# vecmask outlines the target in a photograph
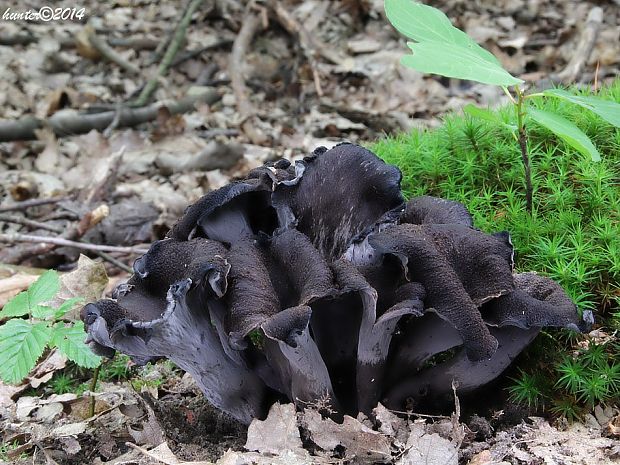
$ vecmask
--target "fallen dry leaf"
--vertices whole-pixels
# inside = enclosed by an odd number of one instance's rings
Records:
[[[46,358],[39,362],[31,373],[32,373],[27,379],[26,385],[29,385],[35,389],[49,381],[56,372],[65,368],[68,359],[56,349],[53,349]]]
[[[415,423],[411,425],[411,432],[408,440],[406,444],[406,452],[403,456],[397,463],[397,465],[416,465],[420,464],[431,465],[458,465],[458,451],[457,447],[447,440],[435,433],[431,434],[427,434],[425,424],[421,423]]]
[[[302,451],[303,448],[297,424],[297,417],[294,404],[284,404],[276,403],[271,408],[267,417],[264,421],[256,420],[252,422],[248,430],[248,437],[245,446],[246,450],[277,455],[285,450]]]
[[[215,465],[211,462],[203,461],[182,461],[177,458],[170,449],[165,441],[153,449],[147,450],[131,443],[127,443],[127,445],[139,451],[144,455],[167,465]]]
[[[338,447],[344,448],[344,457],[361,464],[370,464],[387,460],[391,457],[391,448],[389,439],[379,432],[375,431],[364,425],[355,418],[345,415],[343,423],[339,424],[328,418],[324,420],[317,411],[308,409],[304,413],[304,424],[310,434],[312,441],[331,456],[332,452]]]
[[[101,298],[108,282],[105,266],[102,262],[95,261],[81,254],[78,260],[77,268],[73,271],[60,276],[61,286],[56,298],[52,300],[51,305],[58,306],[67,300],[73,298],[78,297],[83,299],[82,304],[94,301]],[[67,314],[67,318],[74,319],[79,319],[79,306],[76,307]]]
[[[28,286],[38,279],[39,275],[18,272],[12,276],[0,279],[0,309],[12,298],[20,292],[28,288]]]
[[[0,408],[7,408],[11,407],[16,403],[13,399],[14,396],[26,389],[27,386],[14,386],[6,384],[0,380]]]

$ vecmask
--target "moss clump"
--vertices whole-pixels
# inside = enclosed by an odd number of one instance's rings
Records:
[[[527,122],[534,191],[534,210],[531,216],[526,211],[524,173],[519,147],[508,128],[467,116],[451,115],[445,118],[443,126],[434,130],[418,130],[376,142],[371,148],[387,162],[397,165],[403,173],[403,190],[407,196],[432,195],[463,202],[473,215],[476,227],[487,232],[509,230],[516,248],[516,271],[536,271],[558,281],[581,309],[593,309],[599,325],[610,334],[620,327],[620,131],[586,109],[557,100],[539,98],[532,101],[536,107],[562,115],[572,121],[590,137],[601,153],[602,162],[593,162],[558,139],[550,132],[531,121]],[[539,392],[542,407],[572,400],[574,406],[620,400],[620,344],[613,335],[603,341],[595,341],[587,336],[576,338],[560,332],[540,338],[521,364],[526,373],[544,369],[556,374],[556,379],[534,387]],[[577,348],[574,360],[584,368],[584,374],[570,389],[560,381],[565,374],[567,353]],[[620,80],[596,93],[599,97],[620,102]],[[602,345],[607,356],[596,364],[589,363],[588,356],[594,347]],[[511,106],[496,110],[506,123],[516,124],[514,110]],[[606,378],[605,386],[592,386],[592,378]],[[591,95],[592,91],[582,90],[582,95]]]

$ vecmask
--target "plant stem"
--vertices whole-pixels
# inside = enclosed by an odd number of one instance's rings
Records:
[[[517,102],[511,94],[506,86],[501,86],[502,89],[507,96],[513,104],[517,105]]]
[[[527,135],[524,122],[525,112],[524,103],[525,97],[517,85],[515,87],[517,96],[516,107],[518,130],[519,134],[518,141],[520,146],[522,159],[525,171],[526,193],[526,207],[527,211],[531,216],[533,209],[532,203],[533,195],[533,189],[531,177],[531,167],[527,147]]]
[[[94,369],[93,375],[90,386],[90,395],[89,414],[89,418],[94,416],[95,412],[95,397],[92,393],[96,390],[101,364]]]
[[[149,80],[141,92],[135,103],[137,107],[145,105],[159,84],[159,78],[163,77],[166,73],[178,51],[186,35],[187,29],[191,21],[193,14],[204,0],[191,0],[185,13],[176,29],[173,37],[158,68],[156,76]]]

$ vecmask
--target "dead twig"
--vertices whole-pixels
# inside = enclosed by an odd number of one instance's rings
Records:
[[[107,41],[109,45],[113,47],[130,48],[136,50],[155,50],[161,41],[142,36],[121,38],[109,38]],[[41,36],[35,35],[31,30],[14,34],[4,34],[0,33],[0,46],[28,45],[37,42],[46,37],[45,35]],[[73,37],[61,37],[58,39],[62,49],[73,48],[76,42]],[[101,30],[98,32],[110,32]]]
[[[120,269],[129,273],[133,273],[133,268],[125,263],[106,253],[101,251],[92,251],[103,260],[115,266]],[[80,239],[79,242],[87,244],[91,243],[83,239]]]
[[[160,61],[169,47],[172,40],[173,40],[174,34],[176,27],[172,27],[166,35],[166,39],[158,44],[155,48],[153,53],[146,63],[147,66],[150,66]],[[191,0],[188,0],[185,4],[183,9],[180,13],[180,17],[184,18],[188,10],[191,5]]]
[[[114,130],[117,128],[120,123],[120,119],[122,114],[123,106],[122,102],[118,102],[116,106],[115,115],[110,125],[105,128],[102,134],[104,138],[109,138]]]
[[[589,12],[578,43],[570,61],[563,70],[553,76],[552,79],[566,83],[574,83],[580,76],[584,67],[590,56],[596,41],[603,19],[603,10],[599,7],[593,7]]]
[[[72,197],[63,196],[54,197],[37,199],[32,199],[24,201],[19,202],[9,205],[0,206],[0,213],[3,213],[11,211],[15,211],[24,210],[28,208],[49,204],[70,200]]]
[[[117,114],[116,110],[93,114],[89,113],[72,113],[58,112],[47,119],[40,119],[33,117],[28,117],[13,121],[0,121],[0,142],[5,142],[19,140],[32,140],[37,138],[34,131],[48,125],[58,138],[69,135],[86,133],[94,129],[102,131],[112,123]],[[120,113],[118,127],[129,127],[155,120],[160,107],[165,105],[172,115],[188,112],[193,109],[196,103],[202,102],[211,104],[222,98],[214,88],[198,94],[188,96],[181,100],[168,103],[160,102],[143,108],[123,108]]]
[[[53,250],[60,245],[68,245],[57,241],[69,241],[77,245],[76,241],[83,237],[85,233],[101,221],[108,214],[109,210],[106,205],[102,205],[85,214],[75,226],[69,229],[60,238],[52,238],[44,236],[37,236],[25,235],[17,233],[5,234],[0,234],[0,242],[34,242],[35,246],[6,248],[0,252],[0,261],[11,264],[21,263],[24,260],[37,255],[45,254]],[[90,244],[82,244],[82,248],[86,250],[93,245]]]
[[[125,70],[132,74],[140,74],[140,69],[135,65],[129,62],[108,45],[102,38],[97,35],[94,28],[86,26],[88,28],[87,32],[87,36],[90,43],[100,54],[108,60],[116,64]]]
[[[241,119],[241,128],[250,140],[257,145],[262,145],[268,141],[263,133],[255,127],[252,120],[257,112],[247,96],[249,92],[245,82],[242,69],[245,55],[250,43],[260,24],[260,17],[248,8],[242,22],[242,26],[234,42],[231,54],[229,60],[229,73],[238,111]]]
[[[149,80],[143,89],[136,101],[136,105],[140,106],[145,104],[150,98],[153,93],[156,89],[159,83],[159,79],[165,75],[175,56],[180,48],[181,44],[184,39],[193,14],[198,8],[202,4],[203,0],[192,0],[177,27],[173,38],[170,43],[158,68],[156,76]]]
[[[458,382],[453,380],[451,385],[453,393],[455,406],[455,410],[451,417],[452,431],[452,436],[457,446],[456,448],[457,452],[460,448],[465,438],[465,431],[463,426],[461,425],[460,420],[461,412],[460,401],[457,394]]]
[[[222,39],[212,44],[202,47],[198,49],[190,50],[176,57],[173,61],[170,66],[175,67],[184,62],[188,60],[198,56],[207,51],[215,49],[222,47],[227,47],[232,45],[233,41],[229,39]]]
[[[418,413],[411,411],[402,411],[390,409],[387,410],[390,412],[396,414],[419,417],[419,418],[440,419],[451,419],[451,417],[450,416],[442,415],[435,415]]]
[[[55,226],[52,226],[42,222],[31,220],[27,218],[4,214],[0,214],[0,222],[18,224],[35,229],[42,229],[59,234],[63,232],[63,229]],[[121,269],[128,272],[132,272],[132,268],[119,260],[101,251],[95,251],[96,254],[104,260]],[[91,244],[84,239],[79,239],[79,241],[86,244]]]
[[[278,0],[271,0],[268,4],[273,11],[279,23],[294,37],[298,38],[301,48],[311,69],[316,91],[318,96],[322,97],[323,93],[320,81],[320,77],[318,72],[316,58],[318,54],[318,48],[312,37],[303,25],[298,22],[282,5]]]
[[[0,222],[3,222],[17,224],[35,229],[41,229],[56,233],[62,233],[63,229],[58,227],[49,225],[45,223],[28,219],[28,218],[4,214],[0,214]]]
[[[300,43],[306,53],[307,57],[314,57],[321,56],[327,61],[336,65],[340,65],[345,61],[347,57],[332,49],[317,38],[311,35],[281,4],[278,0],[269,0],[268,5],[275,14],[277,20],[291,35],[299,37]]]
[[[83,250],[105,252],[111,252],[129,254],[142,254],[147,253],[148,249],[133,247],[110,246],[106,245],[94,244],[79,242],[58,237],[54,237],[30,235],[15,233],[2,234],[0,236],[0,242],[15,243],[19,242],[38,243],[42,245],[48,244],[54,246],[53,248],[61,246],[64,247],[71,247]]]
[[[79,220],[79,216],[75,212],[62,209],[62,211],[54,211],[47,214],[40,218],[40,222],[46,222],[58,220],[62,220],[75,221]]]
[[[41,451],[45,457],[46,461],[46,465],[59,465],[57,461],[54,460],[52,455],[48,452],[41,442],[37,441],[34,441],[34,443]],[[35,451],[33,455],[33,463],[36,463],[35,459],[36,455],[36,451],[37,449],[35,447]]]
[[[146,37],[130,37],[128,38],[110,38],[108,42],[110,46],[126,48],[130,48],[136,50],[154,50],[160,43],[160,41]]]

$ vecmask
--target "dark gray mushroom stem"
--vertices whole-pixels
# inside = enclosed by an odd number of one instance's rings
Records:
[[[568,297],[554,281],[533,273],[513,274],[513,248],[508,233],[486,234],[474,228],[470,213],[459,203],[431,197],[418,197],[405,202],[400,191],[401,173],[362,147],[343,143],[330,150],[322,148],[293,165],[284,159],[253,170],[246,178],[209,193],[186,210],[166,239],[156,242],[134,265],[135,274],[108,299],[86,305],[81,312],[93,351],[109,356],[120,350],[141,364],[165,356],[192,375],[211,403],[244,423],[264,416],[274,399],[288,399],[302,406],[318,402],[341,414],[369,413],[379,400],[394,409],[402,409],[406,402],[446,398],[455,379],[461,392],[472,392],[498,377],[543,327],[554,326],[582,330],[587,326]],[[434,356],[451,350],[453,355],[431,364]]]

